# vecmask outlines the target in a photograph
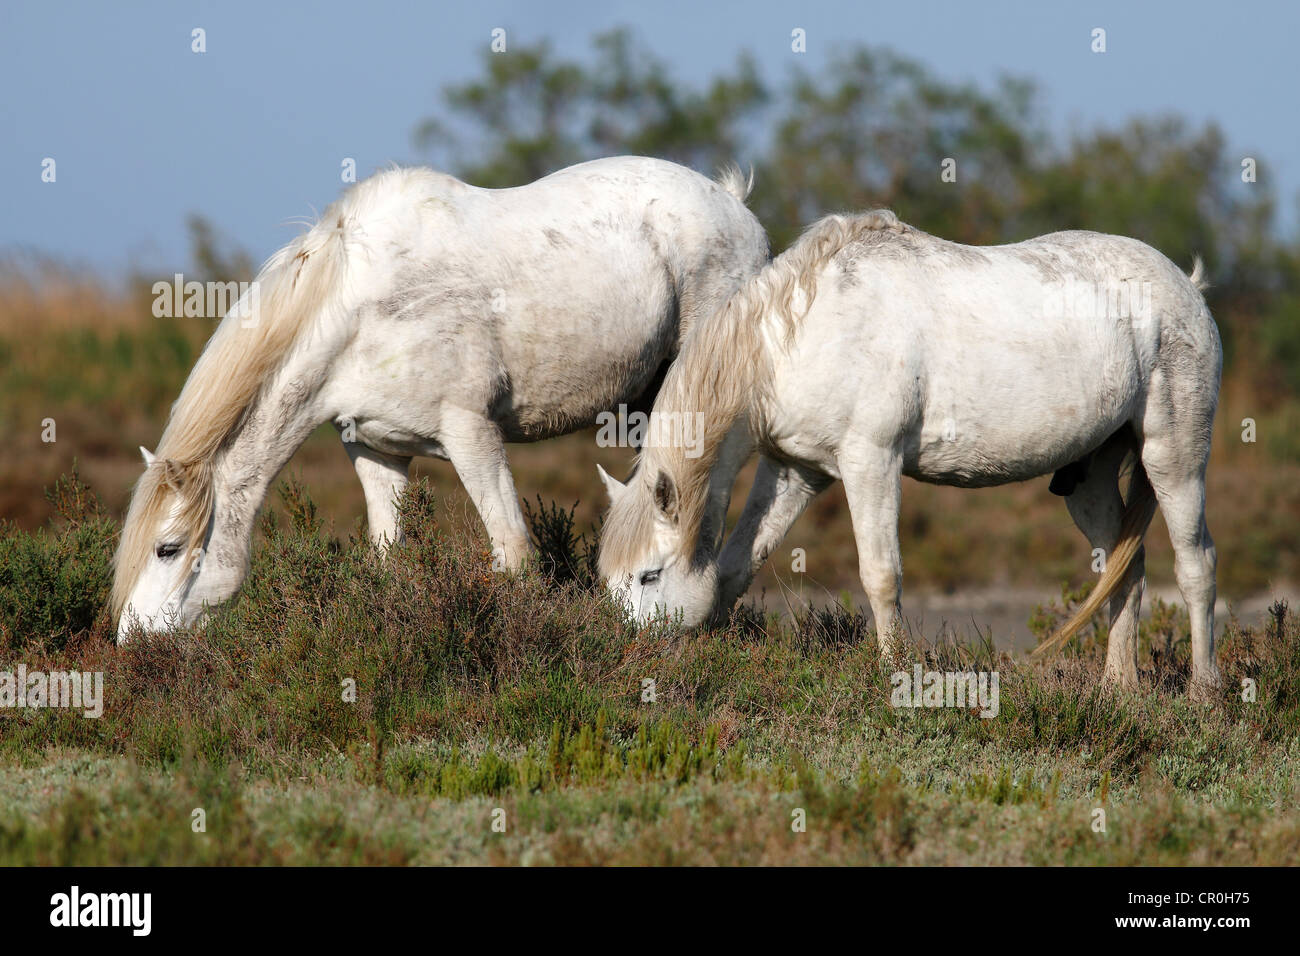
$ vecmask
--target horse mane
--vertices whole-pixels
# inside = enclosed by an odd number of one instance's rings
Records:
[[[168,491],[180,497],[170,531],[184,537],[186,553],[202,541],[213,506],[213,460],[227,438],[238,430],[262,389],[280,367],[299,336],[324,307],[344,265],[344,229],[351,216],[354,191],[329,206],[319,222],[276,253],[264,265],[254,281],[251,311],[242,300],[227,312],[200,355],[171,411],[153,460],[135,486],[114,560],[115,573],[111,599],[112,616],[119,617],[151,553],[159,524],[167,518]]]
[[[604,523],[599,550],[600,571],[607,579],[634,566],[655,534],[656,508],[655,496],[661,473],[673,484],[676,496],[674,517],[680,531],[678,556],[689,561],[698,556],[701,526],[708,499],[709,480],[723,438],[771,384],[771,359],[764,336],[764,321],[773,316],[780,324],[785,347],[815,300],[818,278],[833,256],[858,239],[883,231],[899,234],[913,230],[888,210],[876,210],[854,215],[829,215],[809,226],[794,244],[743,285],[716,314],[692,327],[655,400],[654,413],[704,414],[703,453],[692,459],[681,443],[647,444],[640,453],[628,489],[614,500]]]

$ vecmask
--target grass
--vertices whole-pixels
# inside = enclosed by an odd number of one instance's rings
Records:
[[[1126,695],[1099,688],[1102,642],[1093,634],[1051,665],[1031,666],[984,645],[918,645],[913,652],[926,669],[998,671],[1001,712],[991,720],[962,709],[894,709],[869,626],[853,609],[829,608],[788,618],[745,607],[723,628],[686,634],[629,624],[592,584],[589,539],[575,531],[572,512],[539,502],[531,514],[541,559],[524,575],[495,575],[480,539],[446,522],[427,482],[414,482],[401,505],[408,542],[382,557],[359,531],[337,537],[300,484],[290,482],[264,521],[241,595],[200,626],[115,647],[103,600],[115,524],[81,481],[70,475],[52,493],[58,514],[48,528],[0,528],[0,669],[103,671],[106,709],[97,721],[61,710],[0,710],[0,864],[102,864],[503,863],[508,864],[797,863],[1290,864],[1300,850],[1300,628],[1282,608],[1264,629],[1231,627],[1219,651],[1228,686],[1216,707],[1192,706],[1182,694],[1188,671],[1185,621],[1162,609],[1144,630],[1141,692]],[[1097,808],[1106,810],[1106,832],[1092,829]]]

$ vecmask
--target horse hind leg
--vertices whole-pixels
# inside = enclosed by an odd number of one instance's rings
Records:
[[[376,451],[356,442],[344,442],[344,447],[350,458],[361,483],[366,503],[370,539],[379,547],[385,548],[402,540],[397,503],[408,482],[411,457],[391,455]]]
[[[1210,700],[1216,695],[1223,682],[1215,659],[1214,608],[1216,597],[1216,550],[1205,520],[1205,474],[1210,448],[1210,422],[1213,416],[1215,396],[1211,393],[1207,404],[1204,397],[1194,391],[1184,396],[1178,407],[1171,401],[1155,411],[1149,408],[1144,425],[1141,457],[1167,526],[1175,556],[1175,577],[1190,618],[1192,650],[1192,678],[1188,690],[1193,699]]]
[[[1114,436],[1087,462],[1081,480],[1072,480],[1065,501],[1072,518],[1094,549],[1100,549],[1106,557],[1112,553],[1120,535],[1124,504],[1119,485],[1119,469],[1132,444],[1131,435],[1126,428],[1123,433]],[[1139,548],[1110,601],[1110,629],[1103,681],[1131,690],[1137,688],[1138,622],[1144,587],[1144,549]]]
[[[901,606],[902,568],[898,526],[901,497],[902,457],[896,450],[876,447],[865,447],[842,453],[837,461],[849,505],[858,553],[860,577],[873,611],[882,661],[885,665],[898,665],[902,659],[902,646],[905,635]]]

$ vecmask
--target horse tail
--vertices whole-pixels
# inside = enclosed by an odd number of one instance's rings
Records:
[[[1146,532],[1154,516],[1157,503],[1155,493],[1140,459],[1134,465],[1128,498],[1122,518],[1119,539],[1107,559],[1105,569],[1097,584],[1084,602],[1061,628],[1032,652],[1031,657],[1049,656],[1058,650],[1109,601],[1125,576],[1142,543]]]
[[[736,163],[732,163],[721,169],[716,177],[715,182],[742,203],[746,202],[752,190],[754,182],[754,172],[752,166],[747,177]]]

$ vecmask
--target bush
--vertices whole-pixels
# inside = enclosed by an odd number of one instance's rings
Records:
[[[518,574],[494,574],[482,539],[440,532],[428,482],[413,481],[399,504],[405,543],[381,553],[362,534],[336,539],[300,484],[285,484],[280,517],[266,516],[241,594],[201,624],[115,646],[105,611],[114,526],[75,474],[50,491],[59,518],[37,535],[6,527],[0,541],[4,637],[30,669],[103,672],[106,707],[98,720],[59,707],[0,713],[0,862],[408,862],[462,843],[493,807],[510,807],[511,826],[549,843],[552,860],[710,861],[709,850],[694,857],[701,833],[736,841],[715,860],[793,860],[924,861],[933,847],[984,846],[991,812],[1028,825],[1022,848],[1051,861],[1186,861],[1198,846],[1227,846],[1224,859],[1276,862],[1299,836],[1288,768],[1300,753],[1300,625],[1279,602],[1269,627],[1244,630],[1230,622],[1219,655],[1228,688],[1212,709],[1186,701],[1186,618],[1164,604],[1144,623],[1140,691],[1126,694],[1099,684],[1104,641],[1086,638],[1057,660],[1033,666],[985,644],[912,644],[913,659],[930,669],[998,671],[1001,709],[994,720],[962,708],[894,709],[868,621],[845,607],[785,618],[746,606],[722,626],[688,632],[629,623],[600,587],[577,587],[590,549],[565,510],[543,505],[532,530],[550,557]],[[1078,801],[1105,801],[1112,790],[1124,801],[1131,841],[1098,844]],[[216,800],[240,842],[192,842],[182,810]],[[1263,813],[1284,804],[1276,832],[1239,829],[1227,812]],[[1139,835],[1162,827],[1179,836],[1174,850],[1143,849]],[[792,807],[803,808],[817,826],[788,844]],[[368,836],[366,807],[383,807],[383,840]],[[461,859],[490,860],[506,844],[494,840]],[[1017,826],[1001,826],[988,851],[1017,840]],[[1206,808],[1188,818],[1175,801],[1189,795]],[[111,839],[83,841],[82,830],[112,831]],[[424,838],[408,830],[413,814],[423,814]],[[446,819],[455,839],[427,836]],[[585,842],[599,833],[621,856]],[[1066,611],[1044,610],[1040,630]],[[1154,799],[1143,824],[1130,814]],[[819,850],[810,843],[814,831],[832,841]]]
[[[539,570],[556,584],[576,583],[579,587],[590,589],[600,584],[597,566],[597,546],[587,540],[586,535],[575,530],[574,514],[577,504],[566,511],[553,502],[548,507],[538,495],[537,499],[538,507],[535,513],[528,501],[524,501],[524,513],[530,527],[530,539],[536,552]]]
[[[105,611],[112,579],[111,556],[116,543],[117,525],[102,509],[96,496],[80,479],[75,467],[71,475],[61,477],[45,495],[57,514],[50,527],[30,535],[9,522],[0,521],[0,646],[11,651],[34,640],[61,649],[73,635],[90,629]]]

